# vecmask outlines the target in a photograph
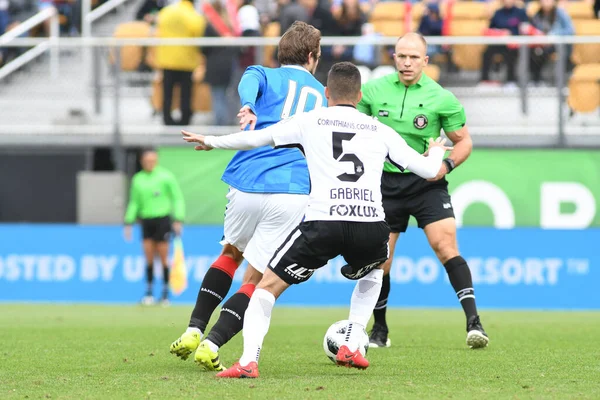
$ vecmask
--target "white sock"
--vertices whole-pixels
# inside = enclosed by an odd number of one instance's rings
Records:
[[[209,347],[211,351],[216,352],[218,352],[219,348],[216,344],[209,340],[205,340],[205,341]]]
[[[267,333],[269,328],[272,310],[275,302],[275,297],[269,291],[262,289],[256,289],[251,298],[245,313],[243,327],[244,351],[238,363],[242,366],[246,366],[252,361],[258,362],[260,352],[264,338]]]
[[[353,333],[347,338],[348,346],[351,351],[355,351],[358,347],[358,341],[359,335],[366,326],[370,318],[379,296],[382,287],[383,269],[375,269],[358,281],[354,289],[351,300],[350,312],[348,320],[352,323],[356,325],[349,331]]]
[[[356,322],[350,322],[347,327],[345,339],[345,344],[349,349],[349,350],[353,352],[357,350],[359,346],[360,337],[366,326],[360,324]]]
[[[201,330],[199,328],[195,327],[188,327],[185,333],[190,333],[190,332],[194,333],[198,333],[202,339],[203,334]]]

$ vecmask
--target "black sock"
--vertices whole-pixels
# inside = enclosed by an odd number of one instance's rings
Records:
[[[168,265],[163,265],[163,279],[164,283],[163,287],[162,298],[163,300],[167,300],[169,295],[169,283],[170,271]]]
[[[450,282],[455,291],[467,318],[477,315],[477,311],[472,281],[471,272],[466,262],[462,256],[457,256],[445,262],[444,266],[448,274]]]
[[[197,297],[196,303],[189,322],[189,327],[197,327],[204,332],[213,312],[227,294],[232,284],[232,277],[220,269],[211,267],[205,275]]]
[[[165,287],[168,286],[169,282],[170,272],[169,267],[166,265],[164,265],[163,268],[163,278]]]
[[[152,263],[148,263],[146,269],[146,273],[147,291],[147,295],[152,295],[153,282],[154,278],[154,266]]]
[[[207,338],[209,340],[218,346],[221,347],[234,337],[237,333],[241,331],[243,327],[243,321],[244,315],[249,303],[250,298],[244,293],[237,292],[226,301],[222,307],[218,321],[212,328]]]
[[[381,291],[377,302],[373,312],[374,318],[374,323],[382,326],[387,328],[386,315],[387,305],[390,289],[390,278],[389,273],[383,276]]]

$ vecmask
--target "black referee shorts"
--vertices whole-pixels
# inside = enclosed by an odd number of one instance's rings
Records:
[[[316,270],[326,265],[329,260],[341,255],[355,271],[365,267],[373,269],[385,262],[388,256],[389,226],[384,222],[311,221],[307,221],[300,224],[286,239],[274,255],[269,264],[269,268],[283,280],[290,285],[304,282],[309,279]]]
[[[172,229],[172,225],[171,218],[168,216],[155,218],[145,219],[141,220],[142,231],[142,235],[144,240],[152,240],[158,242],[165,242],[170,240]]]
[[[383,206],[387,222],[392,232],[406,232],[410,215],[414,216],[417,221],[419,228],[423,228],[429,224],[447,218],[454,218],[454,214],[450,196],[448,190],[448,182],[444,179],[434,182],[430,182],[412,173],[393,173],[383,172],[381,185]]]

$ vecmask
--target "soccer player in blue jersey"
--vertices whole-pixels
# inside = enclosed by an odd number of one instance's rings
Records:
[[[236,153],[223,174],[222,180],[230,186],[225,214],[221,255],[211,266],[204,277],[187,330],[171,346],[171,352],[185,361],[195,350],[195,361],[207,370],[220,371],[224,369],[219,359],[218,350],[242,329],[244,314],[250,299],[272,255],[292,230],[301,222],[308,199],[310,184],[305,158],[299,149],[263,147]],[[326,106],[324,87],[313,75],[320,59],[320,30],[303,22],[295,22],[281,37],[278,47],[278,59],[282,67],[273,69],[257,66],[248,67],[241,79],[238,88],[242,107],[238,115],[242,129],[264,128],[292,115]],[[204,336],[207,325],[213,312],[229,292],[234,274],[245,257],[249,264],[240,289],[223,304],[219,318],[208,334]]]

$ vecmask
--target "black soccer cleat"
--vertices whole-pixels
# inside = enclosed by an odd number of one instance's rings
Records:
[[[383,348],[391,346],[391,341],[388,337],[388,328],[380,324],[375,323],[371,331],[369,338],[369,348]]]
[[[482,325],[480,321],[480,317],[477,315],[468,318],[467,325],[467,335],[466,342],[468,346],[472,349],[476,349],[483,348],[487,347],[489,340],[488,336],[484,330]]]

